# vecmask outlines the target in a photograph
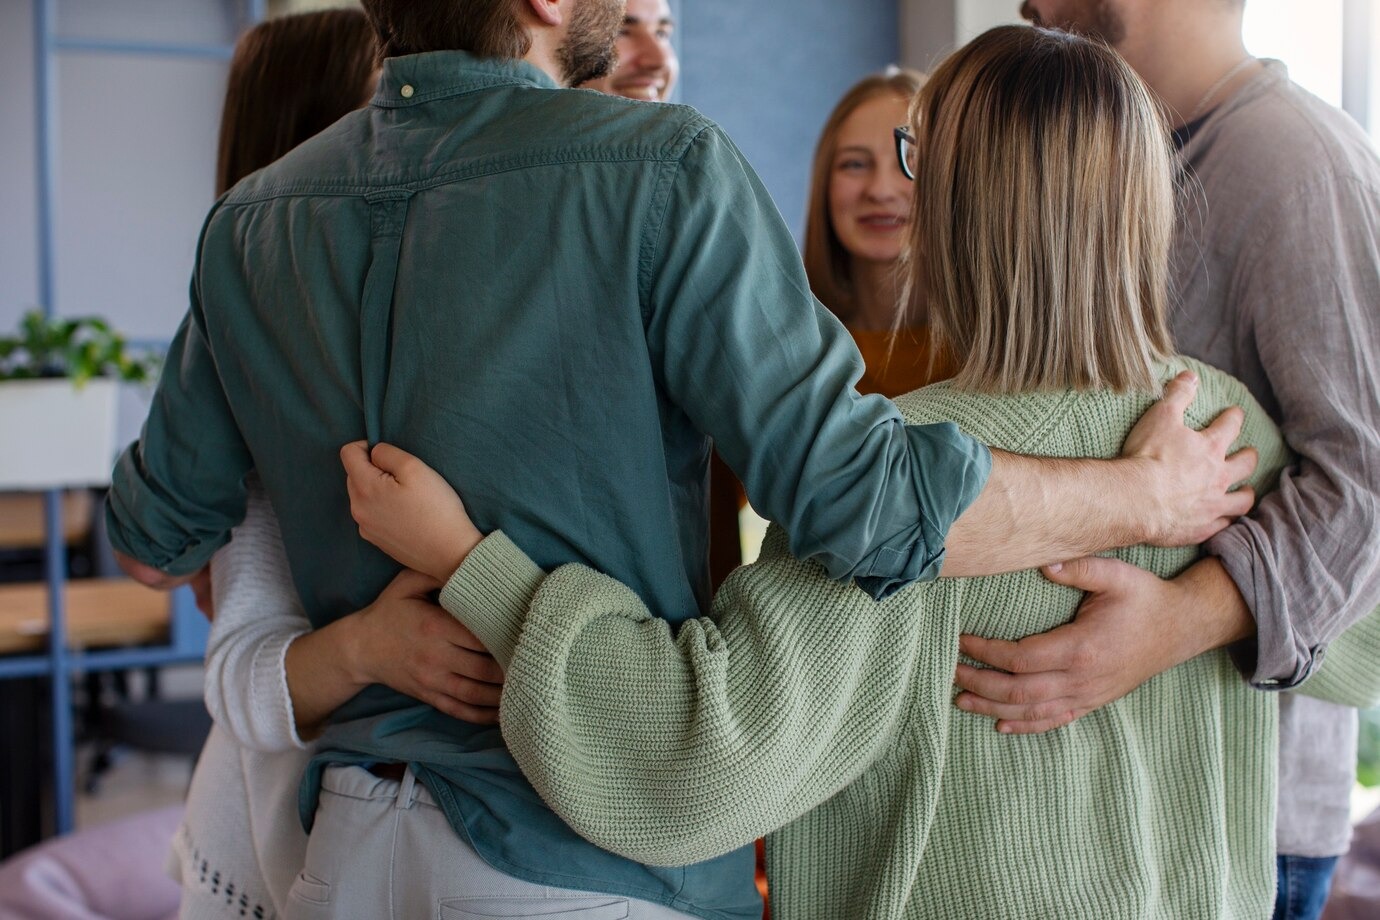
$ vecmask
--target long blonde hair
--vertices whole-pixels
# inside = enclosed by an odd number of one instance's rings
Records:
[[[912,239],[907,261],[907,302],[924,302],[934,339],[959,359],[958,387],[1007,393],[1049,388],[1159,391],[1153,364],[1173,351],[1167,321],[1169,251],[1174,219],[1171,154],[1167,126],[1144,84],[1116,53],[1096,41],[1040,28],[1010,26],[991,29],[947,58],[930,77],[912,107],[911,126],[918,140],[918,171],[911,217]]]
[[[837,316],[848,317],[855,305],[855,292],[851,269],[851,258],[835,232],[829,211],[829,188],[842,125],[858,108],[877,97],[890,95],[910,102],[921,87],[924,77],[918,71],[898,69],[869,77],[852,86],[837,104],[824,125],[814,155],[807,203],[803,258],[812,293]]]

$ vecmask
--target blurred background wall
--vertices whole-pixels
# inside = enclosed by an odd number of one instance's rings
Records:
[[[212,198],[214,152],[226,59],[68,49],[53,56],[53,117],[56,148],[53,309],[61,315],[103,314],[134,338],[160,344],[169,338],[183,314],[196,234]],[[800,236],[809,163],[820,125],[841,93],[857,79],[895,62],[926,69],[943,53],[991,26],[1018,20],[1016,0],[669,0],[679,21],[677,36],[683,74],[677,97],[722,124],[757,168],[789,225]],[[21,311],[39,305],[34,11],[38,3],[48,3],[62,39],[229,46],[248,19],[255,0],[0,0],[0,137],[0,329],[12,329]],[[1300,81],[1332,103],[1343,103],[1343,83],[1367,92],[1347,105],[1362,120],[1369,115],[1376,76],[1368,61],[1380,55],[1374,27],[1348,32],[1347,8],[1357,8],[1357,0],[1313,0],[1305,17],[1294,0],[1250,0],[1246,32],[1253,51],[1285,58]],[[335,5],[341,0],[266,0],[269,14]],[[144,410],[134,394],[126,395],[121,426],[124,437],[133,437]],[[1344,77],[1343,57],[1368,69]],[[1343,54],[1344,39],[1360,46],[1362,53]]]

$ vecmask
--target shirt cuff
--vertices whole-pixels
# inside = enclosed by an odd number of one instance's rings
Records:
[[[1278,691],[1292,689],[1308,678],[1321,661],[1323,648],[1306,646],[1292,628],[1282,593],[1272,584],[1268,572],[1263,570],[1262,553],[1252,534],[1249,520],[1233,525],[1212,538],[1206,546],[1208,553],[1218,558],[1242,595],[1256,623],[1256,637],[1235,644],[1228,649],[1237,668],[1256,689]]]
[[[269,636],[255,649],[252,660],[252,675],[250,683],[253,713],[271,719],[271,723],[277,726],[273,738],[267,739],[273,751],[288,749],[305,750],[308,746],[298,732],[293,704],[287,682],[285,658],[289,645],[308,630],[300,630],[285,634]],[[267,699],[258,699],[257,694],[262,691],[267,693]]]
[[[499,530],[482,539],[443,587],[440,597],[440,604],[473,632],[506,671],[515,654],[520,634],[533,599],[547,575]]]
[[[179,506],[165,490],[160,489],[147,472],[140,458],[141,442],[136,442],[125,450],[117,460],[106,502],[105,517],[108,540],[115,550],[169,575],[180,577],[196,573],[207,564],[218,549],[229,541],[229,530],[198,529],[192,510]]]
[[[991,452],[985,445],[964,433],[953,423],[905,426],[913,447],[912,456],[918,468],[914,477],[921,514],[919,540],[911,530],[885,544],[875,553],[867,571],[855,579],[857,585],[877,600],[883,600],[914,581],[929,581],[938,577],[945,555],[944,545],[951,526],[980,495],[990,476],[993,462]]]

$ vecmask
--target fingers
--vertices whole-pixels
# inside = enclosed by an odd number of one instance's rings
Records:
[[[955,706],[963,711],[996,720],[995,729],[1004,734],[1037,734],[1060,728],[1093,711],[1076,697],[1064,694],[1072,678],[1065,673],[1056,672],[1019,676],[959,664],[954,682],[963,690],[954,699]]]
[[[400,596],[422,598],[439,589],[442,585],[429,575],[410,569],[403,569],[384,590],[384,593]]]
[[[1053,727],[1069,723],[1075,710],[1075,703],[1072,699],[1064,698],[1026,705],[1003,704],[969,693],[964,693],[955,698],[955,705],[962,711],[996,720],[1000,732],[1002,724],[1049,724]]]
[[[1160,404],[1166,412],[1172,413],[1175,418],[1181,421],[1184,415],[1196,397],[1198,388],[1198,379],[1195,373],[1185,371],[1178,375],[1166,385]]]
[[[1245,418],[1244,410],[1237,406],[1232,406],[1223,411],[1203,431],[1221,451],[1223,457],[1240,434]]]
[[[397,478],[401,479],[411,466],[419,462],[416,457],[398,447],[385,443],[376,444],[369,455],[373,466],[390,474]]]
[[[959,663],[955,676],[955,684],[966,692],[958,696],[960,708],[1001,718],[1044,718],[1054,714],[1048,710],[1048,704],[1061,701],[1067,697],[1065,686],[1068,680],[1065,672],[1042,672],[1024,675],[1017,675],[986,668],[977,668]],[[1042,707],[1036,714],[1035,707]]]
[[[1245,515],[1255,506],[1256,494],[1253,488],[1246,486],[1224,496],[1224,514],[1229,520]]]
[[[481,708],[494,708],[499,706],[503,686],[474,680],[458,675],[449,675],[440,689],[443,694],[462,703]]]
[[[1100,593],[1117,586],[1130,574],[1125,570],[1135,568],[1119,560],[1101,557],[1087,557],[1044,567],[1040,570],[1046,579],[1055,583],[1087,592]]]
[[[492,656],[484,652],[479,652],[459,648],[451,666],[454,673],[475,681],[500,687],[506,679],[502,668]]]
[[[440,677],[433,686],[426,689],[420,696],[422,700],[448,716],[476,724],[489,725],[498,723],[502,689],[500,685],[471,679],[459,674],[448,674]]]
[[[1253,474],[1258,464],[1259,457],[1258,452],[1254,447],[1247,447],[1230,456],[1227,461],[1226,467],[1233,483],[1243,482]]]
[[[452,618],[452,621],[458,629],[454,630],[452,635],[448,636],[449,640],[455,645],[478,654],[490,657],[488,650],[480,640],[461,622]]]
[[[1034,636],[1015,642],[964,635],[960,637],[960,652],[968,657],[996,669],[1014,674],[1067,670],[1073,657],[1068,644],[1059,640],[1067,626],[1044,634]]]
[[[1039,734],[1054,730],[1068,725],[1092,711],[1088,709],[1071,709],[1051,719],[1029,721],[1017,720],[999,720],[996,725],[996,730],[1004,734],[1019,735]]]
[[[208,621],[214,621],[214,597],[211,578],[211,570],[208,564],[195,574],[189,583],[197,609],[203,614]]]
[[[433,694],[422,701],[448,716],[468,723],[482,725],[499,725],[499,709],[495,707],[481,707],[472,705],[441,694]]]
[[[370,457],[367,441],[362,440],[347,443],[340,449],[339,456],[347,475],[351,477],[361,477],[373,471],[373,466]]]

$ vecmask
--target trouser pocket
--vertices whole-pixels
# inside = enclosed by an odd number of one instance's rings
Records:
[[[330,903],[331,888],[329,883],[304,871],[299,873],[292,886],[289,893],[290,897],[310,904],[325,905]]]

